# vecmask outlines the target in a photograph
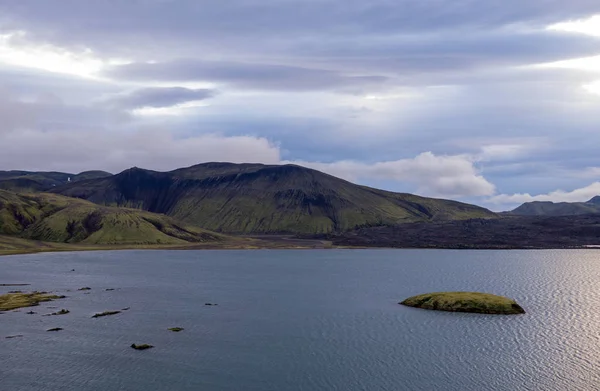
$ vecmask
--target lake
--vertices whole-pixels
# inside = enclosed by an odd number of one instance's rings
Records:
[[[17,289],[56,291],[68,298],[31,308],[38,314],[28,315],[28,309],[0,314],[0,389],[15,391],[199,390],[208,391],[302,391],[333,390],[345,391],[452,390],[600,390],[600,250],[502,251],[404,250],[256,250],[252,251],[135,251],[38,254],[0,257],[0,283],[30,283],[29,288],[0,287],[0,294]],[[399,306],[397,302],[416,294],[449,290],[483,291],[515,298],[528,311],[526,315],[508,316],[436,312]],[[130,307],[130,311],[92,320],[93,313]],[[156,348],[139,352],[128,347],[133,343],[150,343]],[[60,316],[40,316],[65,307],[72,313]],[[166,330],[171,326],[186,328],[178,334]],[[65,330],[53,333],[45,330],[60,326]],[[19,333],[23,338],[4,339]],[[76,290],[82,287],[92,287],[88,292]]]

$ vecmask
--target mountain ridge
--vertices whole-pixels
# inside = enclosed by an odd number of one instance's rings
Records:
[[[17,170],[0,171],[0,190],[4,190],[16,192],[41,192],[50,190],[54,187],[73,182],[89,179],[96,179],[111,176],[112,174],[107,172],[98,170],[86,171],[76,174],[52,171],[42,171],[38,172]]]
[[[536,201],[524,203],[512,211],[507,212],[506,214],[522,216],[568,216],[592,214],[600,213],[600,196],[596,196],[585,202],[559,202],[555,203],[550,201]]]
[[[154,171],[133,167],[110,177],[91,179],[59,186],[50,191],[55,193],[87,200],[102,205],[128,207],[166,214],[179,220],[215,231],[239,234],[290,233],[324,233],[350,230],[363,226],[400,224],[405,222],[453,219],[484,218],[497,218],[496,214],[484,208],[455,201],[427,198],[405,193],[396,193],[358,185],[319,171],[296,165],[237,164],[224,162],[209,162],[167,172]]]

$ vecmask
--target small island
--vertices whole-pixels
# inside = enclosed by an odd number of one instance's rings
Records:
[[[28,293],[17,292],[0,295],[0,311],[8,311],[28,307],[36,306],[43,302],[47,302],[55,300],[65,298],[65,296],[60,296],[43,292],[36,292]]]
[[[491,294],[475,292],[435,292],[411,297],[398,304],[423,309],[456,312],[463,312],[487,314],[503,314],[507,315],[514,314],[524,314],[525,310],[513,300],[505,297]]]

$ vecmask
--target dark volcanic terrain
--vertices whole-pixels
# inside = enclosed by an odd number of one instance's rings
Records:
[[[422,248],[490,249],[573,248],[600,245],[600,214],[588,215],[549,217],[509,217],[498,219],[475,219],[463,221],[451,221],[432,223],[412,223],[395,226],[364,228],[334,235],[321,235],[314,238],[331,241],[333,245],[342,246],[377,247]]]

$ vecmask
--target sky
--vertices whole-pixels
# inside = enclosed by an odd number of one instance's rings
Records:
[[[76,172],[94,169],[117,173],[133,166],[162,171],[213,161],[305,165],[357,183],[390,190],[475,203],[494,210],[507,210],[527,201],[585,201],[600,193],[600,2],[596,0],[168,0],[0,0],[0,170],[34,170]]]

